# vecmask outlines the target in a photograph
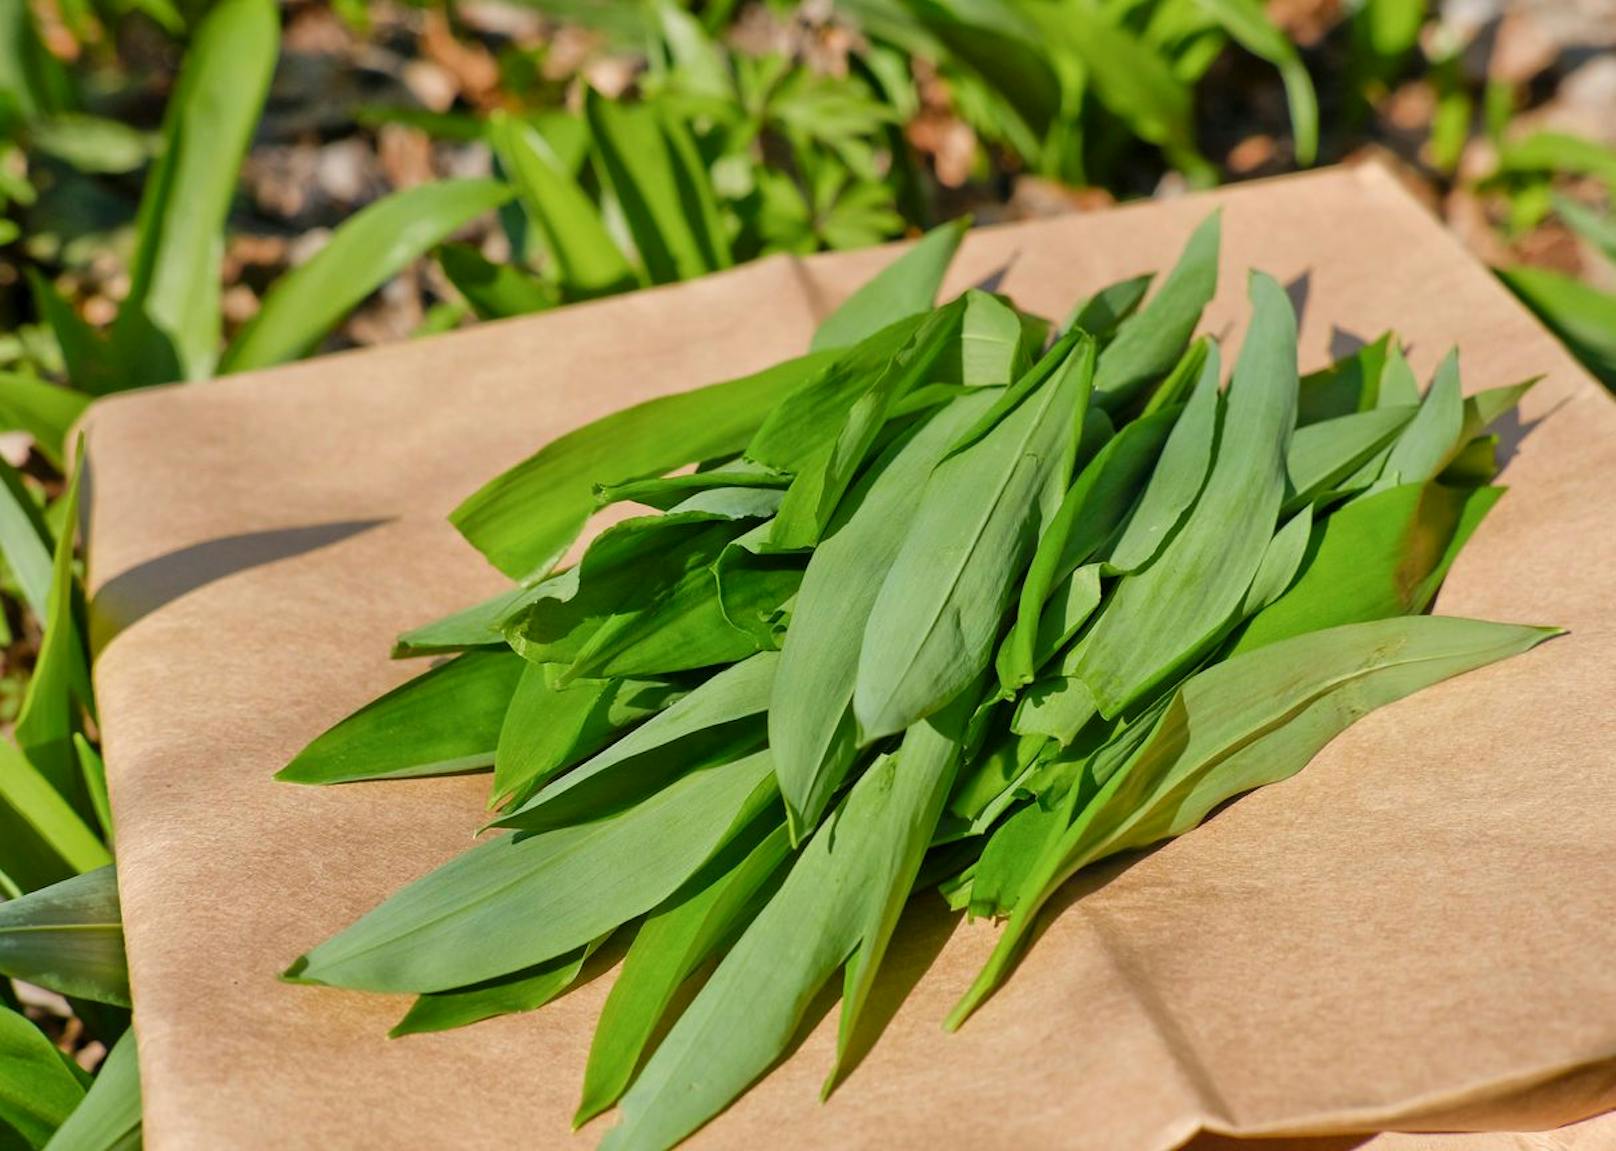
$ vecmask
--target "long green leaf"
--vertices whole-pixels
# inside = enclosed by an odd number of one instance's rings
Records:
[[[86,649],[76,604],[77,583],[73,567],[83,460],[81,452],[62,502],[62,527],[55,548],[42,644],[15,728],[17,745],[47,781],[79,810],[89,810],[72,740],[79,725],[79,708],[94,711]]]
[[[854,696],[854,710],[864,743],[905,729],[944,706],[988,666],[1000,624],[1042,526],[1054,518],[1069,480],[1094,373],[1094,344],[1083,334],[1050,378],[988,433],[944,460],[932,474],[866,623]]]
[[[21,826],[14,825],[16,840],[9,835],[0,846],[0,867],[30,888],[36,885],[24,877],[41,875],[46,883],[65,877],[65,872],[93,870],[111,864],[111,857],[101,839],[72,806],[9,739],[0,739],[0,810],[9,813],[6,822],[16,819]]]
[[[718,855],[678,893],[642,924],[600,1014],[586,1065],[582,1098],[573,1124],[577,1126],[612,1106],[625,1091],[682,984],[745,923],[791,853],[786,827],[776,820],[756,842],[737,841]]]
[[[279,12],[272,0],[218,0],[198,23],[166,111],[163,152],[147,178],[136,224],[137,244],[130,270],[130,289],[113,327],[112,341],[124,373],[124,387],[206,377],[213,372],[220,336],[220,271],[224,224],[235,192],[238,170],[259,119],[274,68],[279,40]]]
[[[586,961],[609,936],[610,932],[586,944],[528,969],[470,987],[421,995],[390,1033],[390,1037],[446,1031],[499,1016],[537,1010],[567,990],[577,979]]]
[[[0,1005],[0,1082],[0,1133],[9,1128],[20,1136],[25,1147],[43,1148],[84,1097],[85,1090],[60,1053],[34,1024],[18,1013]]]
[[[75,998],[128,1007],[131,1003],[115,871],[109,865],[0,904],[0,973]]]
[[[652,908],[673,893],[739,828],[776,796],[767,753],[757,754],[688,772],[640,803],[612,817],[538,834],[505,834],[483,843],[400,891],[343,932],[308,952],[286,975],[298,981],[380,991],[431,993],[463,988],[555,959]]]
[[[893,526],[911,521],[927,478],[959,435],[986,411],[996,397],[986,391],[952,402],[911,436],[897,442],[852,492],[808,564],[781,655],[768,715],[770,745],[795,837],[816,825],[852,761],[856,742],[852,706],[865,623],[904,538]]]
[[[315,784],[447,774],[492,766],[505,713],[527,662],[511,651],[473,651],[447,662],[385,694],[318,736],[275,776],[278,780]]]
[[[1257,0],[1195,0],[1201,9],[1213,17],[1233,39],[1248,51],[1272,64],[1279,70],[1286,92],[1295,144],[1296,161],[1301,167],[1311,166],[1318,155],[1319,113],[1317,97],[1310,77],[1296,48],[1284,32],[1275,25]]]
[[[1609,388],[1616,389],[1616,294],[1604,292],[1573,278],[1540,268],[1521,266],[1497,270],[1501,279],[1566,345],[1591,373]]]
[[[130,1027],[112,1047],[84,1098],[60,1127],[46,1146],[45,1151],[140,1151],[142,1144],[142,1102],[135,1032]]]
[[[930,231],[856,291],[820,323],[811,342],[811,350],[818,351],[853,346],[893,322],[931,309],[944,276],[970,223],[962,217]]]
[[[1434,483],[1394,486],[1350,503],[1325,520],[1313,551],[1304,560],[1300,576],[1289,590],[1250,622],[1231,649],[1237,654],[1307,631],[1423,611],[1430,603],[1457,554],[1503,492],[1500,488],[1457,489]]]
[[[54,542],[37,503],[25,486],[21,474],[7,462],[0,460],[0,551],[28,607],[39,621],[47,620],[52,591]]]
[[[948,1025],[955,1027],[998,986],[1026,941],[1036,914],[1060,885],[1081,867],[1118,852],[1143,847],[1191,829],[1224,800],[1294,774],[1340,732],[1369,711],[1445,679],[1526,651],[1557,631],[1452,618],[1415,616],[1357,624],[1300,636],[1218,664],[1188,680],[1165,709],[1142,746],[1100,783],[1099,793],[1083,807],[1018,895],[1012,916],[987,965],[951,1015]]]
[[[1179,259],[1161,287],[1140,312],[1121,322],[1115,337],[1100,356],[1095,379],[1096,402],[1112,411],[1126,406],[1140,391],[1172,370],[1199,321],[1202,312],[1216,290],[1222,218],[1216,211],[1196,228]]]
[[[691,278],[729,266],[732,260],[708,174],[683,125],[656,104],[626,105],[609,101],[590,88],[585,94],[585,112],[596,146],[595,154],[603,176],[618,201],[650,281],[664,283]]]
[[[520,119],[497,112],[489,119],[489,138],[504,170],[515,186],[528,219],[536,226],[556,263],[556,269],[568,295],[577,299],[621,291],[634,285],[636,278],[632,267],[612,238],[595,206],[542,135]]]
[[[1183,666],[1219,634],[1242,602],[1272,534],[1286,484],[1285,459],[1294,423],[1297,387],[1295,315],[1283,290],[1272,278],[1253,272],[1251,286],[1254,314],[1232,379],[1216,455],[1205,488],[1180,529],[1155,561],[1137,574],[1123,578],[1068,671],[1084,682],[1104,716],[1112,717]]]
[[[779,656],[772,652],[761,652],[712,677],[671,706],[572,771],[550,783],[533,798],[500,820],[501,825],[530,830],[566,822],[605,803],[637,794],[715,753],[722,758],[736,746],[761,743],[760,716],[768,707]]]
[[[308,261],[280,278],[264,297],[261,308],[230,345],[220,365],[221,372],[248,371],[295,359],[310,352],[351,310],[385,282],[467,224],[511,198],[510,188],[494,180],[448,180],[428,183],[396,192],[367,206],[338,227],[327,244]]]
[[[466,539],[504,573],[518,579],[548,569],[573,540],[594,508],[594,487],[672,470],[684,464],[739,452],[777,403],[835,359],[830,352],[794,358],[747,377],[655,399],[617,412],[559,437],[527,460],[496,477],[457,507],[450,519]]]
[[[673,682],[649,680],[575,680],[563,686],[557,665],[539,665],[526,662],[503,719],[494,756],[495,773],[492,796],[496,805],[514,796],[525,801],[533,789],[543,785],[560,772],[599,750],[629,726],[656,714],[681,698],[687,689]]]

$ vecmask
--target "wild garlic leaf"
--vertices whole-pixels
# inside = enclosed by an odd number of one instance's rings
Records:
[[[1499,488],[1456,489],[1435,483],[1391,487],[1349,503],[1325,519],[1294,586],[1250,622],[1234,644],[1233,655],[1308,631],[1422,611],[1428,606],[1456,556],[1504,490]]]
[[[711,566],[719,611],[724,621],[750,638],[755,650],[779,650],[792,604],[800,588],[806,564],[801,552],[775,550],[767,539],[772,525],[760,524],[728,544]]]
[[[1389,332],[1324,369],[1302,376],[1299,383],[1298,428],[1379,407],[1382,377],[1393,340]]]
[[[19,472],[4,460],[0,460],[0,553],[28,608],[41,621],[48,619],[50,597],[52,593],[54,541],[38,504],[25,485]]]
[[[0,904],[0,973],[69,997],[129,1007],[129,984],[115,870],[109,865],[57,883]]]
[[[613,413],[555,439],[525,461],[500,474],[459,505],[449,518],[462,535],[504,573],[518,580],[545,573],[574,540],[594,508],[594,486],[668,472],[686,464],[740,452],[773,409],[792,392],[813,380],[835,357],[822,352],[788,360],[746,377],[653,399]]]
[[[1100,784],[1017,895],[1011,919],[979,977],[949,1017],[955,1028],[1000,984],[1028,938],[1036,914],[1065,880],[1082,867],[1118,852],[1143,847],[1190,830],[1226,799],[1294,774],[1353,721],[1376,708],[1448,678],[1530,649],[1557,631],[1443,617],[1414,616],[1344,626],[1300,636],[1218,663],[1190,678],[1171,699],[1144,744]]]
[[[767,816],[758,836],[739,838],[719,852],[705,867],[640,926],[598,1019],[586,1066],[582,1096],[574,1121],[575,1128],[612,1106],[625,1091],[682,984],[715,952],[736,936],[770,893],[791,851],[784,822]]]
[[[1088,332],[1093,338],[1102,343],[1114,335],[1120,324],[1137,311],[1155,277],[1155,273],[1146,273],[1107,285],[1074,307],[1061,328],[1062,333],[1075,328]]]
[[[1241,617],[1251,617],[1280,598],[1293,582],[1305,558],[1313,529],[1313,509],[1309,506],[1297,511],[1281,527],[1270,541],[1240,609]]]
[[[993,429],[944,459],[931,474],[903,541],[871,609],[860,653],[853,705],[863,743],[903,730],[946,705],[988,666],[1000,624],[1042,528],[1053,519],[1069,481],[1094,371],[1094,345],[1084,334],[1051,376]]]
[[[478,650],[455,657],[379,697],[317,737],[275,776],[279,780],[310,785],[455,773],[492,766],[507,708],[527,662],[510,650]]]
[[[1023,316],[1006,300],[989,292],[973,289],[964,294],[964,310],[958,346],[957,363],[948,364],[937,378],[971,387],[988,386],[1007,386],[1031,366],[1026,339],[1028,334]]]
[[[1287,458],[1288,491],[1284,511],[1292,511],[1333,491],[1335,487],[1388,445],[1406,426],[1417,410],[1410,406],[1385,406],[1319,421],[1296,429]]]
[[[550,581],[550,588],[506,622],[505,637],[513,649],[532,662],[573,664],[572,676],[599,677],[617,673],[605,671],[606,660],[582,660],[583,655],[604,649],[694,573],[699,580],[726,544],[747,529],[747,518],[763,518],[768,508],[740,508],[758,514],[740,519],[722,510],[689,511],[639,517],[614,524],[594,540],[576,568]]]
[[[1131,572],[1149,563],[1198,497],[1209,471],[1219,427],[1221,358],[1217,345],[1209,344],[1188,402],[1169,434],[1158,461],[1130,518],[1106,560],[1109,571],[1119,574]]]
[[[502,818],[499,825],[524,829],[552,826],[572,818],[575,814],[664,782],[671,774],[686,770],[706,756],[724,753],[737,746],[761,744],[761,715],[768,707],[779,654],[762,651],[708,679],[672,705],[572,771],[551,782],[534,797]]]
[[[524,800],[553,777],[604,747],[628,728],[664,710],[688,693],[688,683],[655,679],[577,679],[562,685],[560,667],[522,662],[523,667],[500,726],[493,760],[495,770],[490,806]]]
[[[738,460],[711,470],[629,480],[614,484],[595,485],[596,503],[602,507],[619,502],[639,503],[665,511],[699,493],[722,488],[752,487],[767,489],[784,489],[792,478],[787,474],[747,460]]]
[[[798,855],[782,885],[755,918],[660,1045],[621,1102],[622,1121],[602,1141],[604,1151],[629,1147],[670,1147],[720,1112],[783,1053],[819,990],[860,945],[876,921],[884,923],[893,891],[902,886],[911,846],[928,842],[927,816],[934,818],[946,796],[953,771],[926,757],[927,770],[903,771],[896,755],[877,759]]]
[[[1253,272],[1250,285],[1254,314],[1230,385],[1214,462],[1204,489],[1178,531],[1155,561],[1138,573],[1123,577],[1083,644],[1082,656],[1069,673],[1084,681],[1101,714],[1111,718],[1172,675],[1203,650],[1229,622],[1245,596],[1272,535],[1285,487],[1285,458],[1294,424],[1297,382],[1295,317],[1285,292],[1271,277]]]
[[[950,348],[958,343],[964,308],[962,301],[934,311],[860,396],[853,402],[837,435],[803,466],[787,490],[770,536],[770,543],[779,548],[811,547],[819,541],[836,508],[868,456],[893,407],[909,393],[927,381]]]
[[[1457,352],[1451,350],[1441,363],[1419,408],[1392,446],[1377,483],[1383,487],[1404,483],[1417,483],[1435,477],[1458,447],[1464,421],[1464,406],[1460,386]]]
[[[817,824],[852,760],[856,743],[851,710],[865,623],[903,542],[903,532],[893,528],[911,521],[927,479],[959,434],[994,403],[992,391],[980,391],[950,403],[912,434],[897,441],[845,499],[821,544],[812,553],[795,603],[769,708],[769,740],[794,832],[800,836]]]
[[[528,968],[571,952],[662,902],[777,795],[766,751],[686,772],[639,803],[606,818],[536,834],[504,834],[480,844],[398,892],[346,930],[311,950],[285,976],[296,981],[379,991],[426,993],[452,991]]]
[[[819,324],[811,344],[811,351],[849,347],[898,319],[930,310],[947,270],[970,222],[962,217],[932,230],[855,292]]]
[[[1143,389],[1172,370],[1216,288],[1220,239],[1220,215],[1215,212],[1196,228],[1179,259],[1154,297],[1136,314],[1123,321],[1100,358],[1095,377],[1095,401],[1110,412],[1125,407]]]
[[[113,862],[102,838],[9,739],[0,738],[0,866],[11,881],[29,890],[51,884],[78,872],[90,871]]]
[[[745,448],[744,458],[760,466],[794,474],[818,459],[840,434],[852,405],[864,394],[902,348],[909,344],[932,315],[929,311],[899,319],[880,328],[848,348],[817,353],[824,364],[811,379],[787,395],[762,422]]]
[[[462,652],[476,647],[505,646],[504,629],[510,619],[535,600],[553,593],[555,585],[549,585],[547,579],[537,579],[529,583],[516,585],[489,598],[402,633],[396,638],[392,652],[393,658],[412,658],[421,656]]]
[[[1009,692],[1031,680],[1037,669],[1037,638],[1046,602],[1122,525],[1146,483],[1179,413],[1168,409],[1130,422],[1105,443],[1083,469],[1042,534],[1019,593],[1016,619],[996,662],[1004,692]]]
[[[573,950],[527,969],[468,987],[419,996],[401,1020],[388,1034],[392,1038],[450,1030],[500,1016],[537,1010],[567,990],[576,980],[587,960],[612,934],[608,932]]]

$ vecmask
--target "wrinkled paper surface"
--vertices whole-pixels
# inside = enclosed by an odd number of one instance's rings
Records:
[[[949,292],[986,281],[1056,318],[1079,296],[1123,276],[1167,267],[1212,205],[1224,207],[1222,288],[1202,327],[1236,338],[1246,316],[1245,269],[1276,274],[1300,306],[1304,370],[1396,327],[1422,380],[1457,343],[1469,392],[1546,374],[1503,430],[1508,493],[1473,538],[1438,601],[1439,612],[1570,627],[1572,635],[1381,710],[1346,732],[1297,777],[1242,799],[1178,842],[1079,877],[1008,985],[952,1037],[939,1024],[989,952],[995,929],[918,900],[894,939],[870,1013],[888,1020],[881,1037],[827,1106],[817,1096],[835,1045],[830,1012],[787,1061],[690,1143],[695,1147],[1062,1148],[1125,1151],[1237,1147],[1226,1135],[1268,1135],[1307,1151],[1464,1151],[1616,1147],[1616,1120],[1598,1118],[1548,1136],[1358,1136],[1376,1130],[1540,1131],[1616,1108],[1616,404],[1382,169],[1326,171],[1182,199],[973,232],[956,262]],[[772,259],[698,281],[445,336],[99,403],[87,418],[99,689],[151,1149],[586,1146],[612,1119],[568,1137],[594,1020],[612,979],[609,967],[546,1009],[445,1034],[386,1039],[407,1000],[278,983],[294,957],[465,847],[484,816],[486,776],[311,789],[272,781],[275,771],[321,730],[426,665],[387,660],[394,633],[490,594],[503,582],[444,520],[462,497],[557,434],[638,399],[752,371],[804,349],[819,317],[893,255],[881,250],[796,261]]]

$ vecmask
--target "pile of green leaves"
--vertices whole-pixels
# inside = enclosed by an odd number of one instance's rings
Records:
[[[1226,798],[1293,774],[1357,716],[1439,680],[1534,647],[1552,630],[1423,615],[1461,547],[1499,496],[1490,423],[1527,385],[1462,398],[1456,357],[1445,360],[1424,395],[1389,334],[1327,370],[1298,379],[1295,314],[1282,287],[1254,272],[1251,323],[1226,388],[1218,343],[1190,337],[1215,286],[1219,223],[1212,217],[1147,303],[1148,276],[1108,286],[1080,304],[1060,329],[980,290],[929,307],[960,232],[934,232],[824,322],[809,353],[752,376],[650,401],[565,435],[473,496],[455,514],[462,532],[520,583],[500,597],[399,637],[399,654],[458,653],[319,736],[280,776],[309,784],[492,769],[497,834],[401,892],[289,969],[295,981],[420,996],[394,1034],[440,1030],[539,1006],[564,991],[608,938],[630,939],[588,1060],[579,1122],[621,1103],[608,1147],[672,1146],[722,1109],[785,1052],[816,994],[845,968],[836,1083],[906,900],[932,887],[970,914],[1008,918],[995,953],[948,1022],[955,1027],[1007,977],[1040,909],[1077,869],[1187,831]],[[593,510],[622,501],[655,510],[606,528],[571,567],[557,564]]]

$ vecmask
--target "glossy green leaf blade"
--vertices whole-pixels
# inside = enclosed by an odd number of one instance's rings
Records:
[[[93,870],[111,863],[111,857],[99,836],[9,739],[0,739],[0,833],[0,869],[26,891],[52,884],[77,872]]]
[[[37,447],[56,468],[65,471],[66,439],[69,431],[88,405],[89,397],[74,390],[14,372],[0,372],[0,427],[23,430],[32,436]]]
[[[865,623],[903,542],[903,532],[893,527],[911,521],[927,479],[959,434],[987,411],[995,396],[985,391],[950,403],[912,436],[896,444],[852,493],[808,563],[781,655],[768,715],[770,744],[787,809],[798,835],[816,825],[852,758],[855,740],[851,712]]]
[[[964,307],[957,302],[932,313],[850,407],[836,436],[798,472],[786,494],[770,536],[771,544],[781,548],[807,548],[817,543],[896,404],[930,377],[948,349],[958,343]]]
[[[1457,352],[1453,350],[1442,361],[1418,410],[1394,443],[1382,471],[1381,484],[1417,483],[1434,477],[1458,449],[1464,421],[1464,403],[1460,388]]]
[[[933,229],[854,293],[819,324],[810,346],[813,351],[850,347],[896,321],[931,309],[947,269],[970,223],[962,218]]]
[[[124,386],[136,386],[212,375],[220,337],[220,262],[223,250],[223,229],[235,191],[238,172],[267,95],[279,45],[279,13],[272,0],[218,0],[198,22],[165,114],[163,151],[146,180],[136,224],[137,242],[130,269],[130,287],[111,333],[116,356],[123,361]]]
[[[37,1027],[22,1015],[0,1005],[0,1078],[0,1133],[9,1128],[21,1136],[23,1147],[42,1148],[84,1097],[85,1090],[60,1053]]]
[[[1210,469],[1218,428],[1221,356],[1215,343],[1208,350],[1190,398],[1167,440],[1138,504],[1106,560],[1111,570],[1120,573],[1133,571],[1150,563],[1199,495]]]
[[[836,1063],[823,1087],[827,1096],[840,1077],[877,974],[955,780],[961,753],[962,727],[975,701],[966,697],[941,715],[918,723],[907,731],[896,755],[899,773],[887,802],[888,833],[873,843],[862,886],[863,919],[857,949],[848,964],[838,1035]]]
[[[1094,343],[1084,335],[1049,379],[980,439],[953,453],[934,469],[868,617],[860,654],[853,706],[863,742],[903,730],[945,705],[988,666],[1000,624],[1042,527],[1054,517],[1070,476],[1094,370]]]
[[[1178,532],[1152,565],[1122,580],[1086,639],[1071,673],[1085,682],[1102,715],[1113,716],[1181,667],[1224,628],[1244,598],[1271,536],[1285,488],[1285,458],[1294,423],[1297,385],[1295,316],[1283,289],[1270,277],[1255,272],[1250,282],[1254,313],[1230,386],[1217,451],[1206,486]]]
[[[132,374],[134,366],[115,355],[109,341],[80,316],[73,305],[57,288],[54,283],[34,267],[26,267],[25,271],[36,310],[55,338],[61,352],[70,387],[75,391],[93,396],[105,395],[135,383],[142,382]]]
[[[1171,370],[1189,340],[1216,288],[1222,217],[1216,212],[1198,226],[1159,291],[1141,311],[1122,322],[1113,341],[1104,350],[1098,364],[1095,381],[1096,401],[1111,410],[1124,406],[1144,388]]]
[[[389,1034],[392,1038],[450,1030],[500,1016],[537,1010],[564,992],[575,982],[588,958],[608,937],[603,937],[533,967],[474,986],[420,996]]]
[[[1076,569],[1098,551],[1124,521],[1150,475],[1179,413],[1162,410],[1129,422],[1099,450],[1083,469],[1042,534],[1020,592],[1016,621],[1001,650],[999,669],[1002,687],[1008,692],[1029,681],[1036,671],[1036,650],[1045,605]]]
[[[953,364],[937,378],[971,387],[1007,386],[1031,366],[1026,344],[1027,330],[1023,317],[1009,302],[988,292],[972,289],[964,294],[964,311],[961,323],[957,371]]]
[[[1250,617],[1279,599],[1292,584],[1305,558],[1312,534],[1313,516],[1311,507],[1305,507],[1292,515],[1280,528],[1268,545],[1240,610],[1241,617]]]
[[[1601,250],[1609,261],[1616,262],[1616,219],[1608,214],[1601,214],[1564,195],[1557,195],[1554,201],[1556,210],[1567,224],[1577,233]]]
[[[395,641],[392,654],[396,658],[460,652],[479,647],[503,646],[505,642],[504,630],[508,621],[536,599],[551,591],[542,579],[528,584],[520,584],[470,606],[400,634]]]
[[[1401,405],[1376,408],[1319,421],[1296,428],[1286,462],[1289,492],[1285,507],[1295,509],[1322,495],[1347,477],[1401,433],[1416,413],[1416,408]]]
[[[1414,616],[1356,624],[1303,635],[1217,664],[1188,680],[1165,709],[1146,742],[1106,780],[1029,879],[987,965],[949,1019],[956,1027],[1002,980],[1028,937],[1034,916],[1062,883],[1081,867],[1121,851],[1143,847],[1190,830],[1226,799],[1297,773],[1334,737],[1367,712],[1445,679],[1526,651],[1558,631],[1443,617]]]
[[[632,266],[616,245],[596,208],[542,134],[519,118],[496,112],[489,120],[488,136],[502,167],[515,186],[528,218],[539,231],[569,294],[586,297],[620,291],[632,286],[636,279]]]
[[[450,660],[378,698],[317,737],[277,774],[277,780],[309,784],[318,784],[445,774],[492,766],[504,716],[527,662],[511,651],[472,651]]]
[[[485,842],[400,891],[343,932],[308,952],[286,975],[300,981],[379,991],[430,993],[466,987],[539,964],[580,946],[656,906],[698,869],[741,823],[752,817],[775,795],[767,752],[687,772],[640,803],[608,818],[533,835],[509,833]]]
[[[712,751],[713,736],[721,749],[734,742],[734,728],[739,722],[758,717],[768,708],[779,654],[762,651],[712,677],[671,706],[572,771],[550,783],[523,806],[503,818],[500,825],[519,828],[540,826],[557,818],[554,812],[569,811],[599,790],[616,791],[615,777],[628,777],[630,787],[639,779],[654,782],[670,770],[678,771],[695,763],[688,740],[701,737],[703,751]]]
[[[600,1014],[585,1069],[582,1098],[573,1123],[577,1126],[612,1106],[628,1086],[683,982],[746,922],[791,854],[786,826],[777,821],[755,843],[737,842],[720,853],[678,894],[642,923]]]
[[[28,607],[41,622],[48,618],[52,584],[54,542],[39,506],[24,484],[22,476],[8,463],[0,459],[0,551]]]
[[[62,499],[60,529],[53,557],[43,640],[14,731],[17,745],[41,774],[75,809],[88,814],[89,806],[72,740],[79,726],[81,708],[94,713],[87,654],[76,601],[79,588],[73,567],[83,462],[81,453]]]
[[[853,952],[889,899],[886,881],[894,875],[894,854],[914,839],[937,783],[936,773],[904,772],[896,757],[887,756],[871,766],[798,856],[780,889],[762,909],[660,1045],[621,1102],[622,1121],[602,1140],[603,1151],[671,1147],[723,1109],[784,1052],[817,993]]]
[[[1248,624],[1232,650],[1238,654],[1308,631],[1422,611],[1427,606],[1462,547],[1504,490],[1497,488],[1458,489],[1435,483],[1394,486],[1350,503],[1326,519],[1293,587]]]
[[[1382,380],[1392,343],[1392,334],[1385,333],[1375,341],[1365,345],[1326,368],[1303,376],[1299,382],[1298,428],[1374,408],[1380,405]],[[1409,406],[1418,403],[1417,390]]]
[[[576,680],[562,686],[559,681],[560,670],[556,666],[525,663],[500,728],[494,758],[493,803],[498,804],[513,796],[526,797],[533,789],[606,745],[625,729],[656,714],[683,696],[685,688],[672,682],[649,680]]]
[[[683,125],[652,104],[630,105],[609,101],[590,88],[585,93],[585,113],[595,144],[595,158],[620,206],[650,281],[661,284],[691,278],[731,265],[731,256],[708,176]]]
[[[510,187],[493,180],[443,180],[407,188],[372,203],[342,223],[325,246],[309,260],[281,277],[264,297],[261,308],[230,345],[219,367],[222,372],[250,371],[295,359],[310,352],[351,310],[394,275],[479,216],[493,210],[510,198]]]
[[[1097,340],[1104,341],[1114,335],[1120,325],[1137,311],[1155,277],[1155,273],[1147,273],[1108,285],[1074,307],[1063,329],[1079,328],[1087,332]]]
[[[72,738],[82,777],[98,822],[109,847],[114,843],[114,825],[107,786],[105,763],[98,751],[81,732],[76,732]]]
[[[458,506],[450,518],[463,536],[498,568],[516,579],[550,567],[576,536],[594,508],[593,486],[666,472],[695,461],[716,458],[740,451],[776,404],[833,360],[832,354],[817,354],[789,360],[749,376],[653,400],[622,410],[559,437],[524,462],[495,478]]]
[[[0,974],[28,982],[69,997],[128,1007],[130,1002],[116,875],[109,865],[0,904]]]
[[[45,1151],[140,1151],[142,1144],[142,1100],[135,1032],[131,1026],[116,1042],[98,1070],[96,1077],[80,1103],[62,1124],[46,1146]]]

